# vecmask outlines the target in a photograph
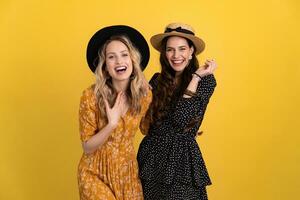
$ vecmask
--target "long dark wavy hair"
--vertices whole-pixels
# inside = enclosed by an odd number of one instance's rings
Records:
[[[160,63],[162,68],[160,74],[157,79],[157,85],[153,92],[153,98],[152,102],[149,107],[148,111],[145,117],[149,124],[156,123],[160,123],[162,118],[166,115],[166,109],[170,106],[171,102],[177,102],[178,100],[183,94],[188,85],[192,78],[192,74],[199,68],[199,62],[193,51],[192,58],[188,64],[180,75],[179,80],[175,82],[175,75],[176,73],[171,66],[167,59],[166,54],[166,44],[169,36],[162,41],[162,49],[160,53]],[[194,45],[190,40],[186,39],[190,48],[192,47],[195,49]]]

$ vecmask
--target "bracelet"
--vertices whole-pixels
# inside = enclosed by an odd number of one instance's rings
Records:
[[[197,80],[201,81],[202,77],[198,74],[197,74],[195,71],[194,73],[191,74],[194,75],[199,79]]]

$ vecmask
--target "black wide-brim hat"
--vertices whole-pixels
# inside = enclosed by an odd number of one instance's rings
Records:
[[[143,71],[146,67],[148,63],[150,54],[149,49],[148,43],[140,32],[133,28],[125,25],[113,25],[115,26],[111,26],[105,27],[96,32],[91,38],[88,44],[87,49],[86,55],[88,64],[92,72],[95,72],[96,69],[99,61],[98,54],[99,49],[103,46],[105,42],[111,38],[113,36],[118,35],[122,35],[127,36],[132,43],[139,51],[141,55],[141,61],[140,66]]]

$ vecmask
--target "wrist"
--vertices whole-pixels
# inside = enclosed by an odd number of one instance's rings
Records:
[[[197,73],[195,72],[192,74],[193,78],[195,78],[197,81],[201,81],[202,77]]]
[[[109,130],[113,130],[117,127],[117,123],[113,123],[109,122],[106,126]]]
[[[188,89],[187,89],[184,91],[184,95],[191,97],[192,97],[196,96],[196,92],[194,92]]]

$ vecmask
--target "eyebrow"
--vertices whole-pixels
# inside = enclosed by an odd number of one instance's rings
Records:
[[[181,45],[183,46],[179,46],[178,48],[187,47],[189,46],[186,45]],[[173,49],[178,47],[174,47],[168,46],[165,48],[169,49],[167,48],[173,48]]]
[[[106,55],[111,54],[116,54],[116,52],[107,52]],[[129,51],[125,49],[126,50],[123,50],[119,53],[122,53],[129,52]]]

